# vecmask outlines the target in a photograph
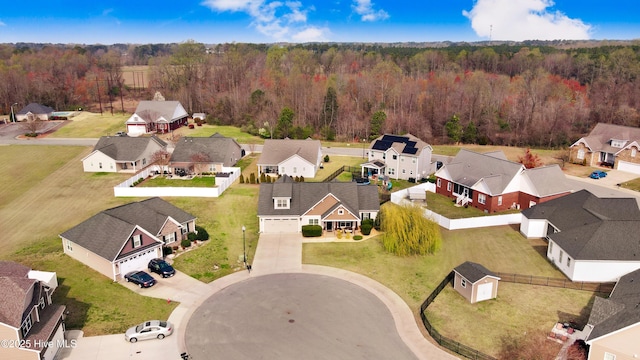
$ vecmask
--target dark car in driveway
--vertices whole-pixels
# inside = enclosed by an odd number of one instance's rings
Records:
[[[152,276],[147,273],[143,271],[133,271],[133,272],[126,273],[124,277],[127,282],[131,282],[143,288],[147,288],[152,286],[156,284],[156,280]]]
[[[148,267],[149,271],[156,273],[160,275],[164,278],[174,276],[175,274],[175,269],[169,264],[165,260],[157,258],[159,259],[153,259],[149,261]]]

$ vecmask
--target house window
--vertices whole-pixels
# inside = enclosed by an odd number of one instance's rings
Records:
[[[567,263],[566,261],[567,267],[569,267],[571,266],[571,259],[568,255],[567,259]]]
[[[103,163],[99,162],[99,168],[102,169],[102,164]]]
[[[498,200],[497,203],[498,201],[498,206],[501,206],[503,202],[503,200],[502,196],[498,196]]]
[[[611,144],[612,147],[621,148],[624,146],[625,141],[623,140],[613,140],[612,139]]]
[[[45,307],[45,304],[44,297],[41,297],[39,301],[39,302],[38,306],[42,309],[46,308]]]
[[[297,173],[297,167],[293,167],[293,173]]]
[[[563,256],[563,252],[562,249],[559,253],[559,263],[562,263]]]
[[[276,208],[282,209],[283,208],[289,208],[288,199],[277,199],[276,202]]]
[[[366,220],[371,218],[371,214],[367,212],[366,213],[362,213],[362,220]]]
[[[549,248],[548,253],[551,254],[552,254],[553,248],[553,243],[551,242],[549,242]]]
[[[412,159],[412,163],[416,163],[416,159]]]
[[[393,160],[397,160],[397,155],[393,154],[395,155],[392,156]]]
[[[167,244],[171,243],[176,241],[175,237],[175,233],[171,233],[164,236],[164,243]]]
[[[466,288],[466,279],[462,278],[461,281],[461,286],[464,288]]]
[[[406,172],[406,170],[404,169],[402,169],[402,173],[405,174]]]
[[[437,178],[437,187],[441,187],[441,179],[439,178]],[[450,186],[448,186],[448,190],[450,190]]]
[[[280,173],[284,174],[285,172],[285,167],[281,167],[280,169]]]
[[[631,157],[636,157],[637,149],[634,147],[632,147],[631,150]]]
[[[382,158],[385,159],[386,159],[386,153],[383,153]]]
[[[530,201],[529,203],[529,207],[532,207],[536,205],[536,202],[534,201]]]
[[[478,196],[478,202],[481,204],[485,204],[486,202],[486,196],[485,194],[479,193]]]
[[[583,149],[579,149],[577,153],[577,159],[579,160],[583,160],[585,156],[585,151]]]
[[[447,183],[447,191],[450,192],[452,187],[452,185],[449,181],[449,183]],[[440,180],[441,179],[438,179],[438,183]]]
[[[70,240],[66,240],[66,246],[67,250],[71,252],[72,250],[73,252],[72,243]]]
[[[309,219],[309,225],[319,225],[319,220],[317,219]]]
[[[604,353],[604,358],[602,359],[607,360],[616,360],[616,355],[608,352],[607,352]]]
[[[146,165],[146,158],[143,158],[142,161],[142,165]]]
[[[132,236],[132,240],[133,248],[137,248],[141,246],[142,244],[142,238],[140,234]]]
[[[24,320],[21,326],[21,330],[22,332],[23,338],[27,336],[28,333],[32,326],[32,322],[31,315],[30,312]]]
[[[338,215],[343,215],[344,214],[344,210],[343,209],[339,209],[338,211]]]
[[[387,171],[388,175],[394,175],[395,173],[395,169],[393,168],[388,168]]]

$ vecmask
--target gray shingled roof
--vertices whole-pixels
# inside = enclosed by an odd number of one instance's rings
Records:
[[[581,191],[539,204],[522,212],[524,216],[530,219],[545,219],[561,231],[547,235],[571,257],[578,260],[617,260],[640,261],[640,242],[629,234],[640,234],[640,210],[635,199],[629,198],[599,198],[586,190]]]
[[[26,106],[16,113],[16,115],[25,115],[30,112],[37,115],[42,114],[49,114],[55,111],[53,108],[43,105],[36,103],[31,103]]]
[[[154,235],[158,234],[169,216],[181,223],[195,219],[194,216],[157,197],[138,202],[135,202],[102,211],[85,221],[61,234],[60,236],[73,242],[85,248],[110,261],[115,260],[123,245],[127,241],[137,225]]]
[[[378,211],[380,207],[379,202],[377,186],[371,185],[358,185],[354,182],[320,182],[316,183],[300,182],[295,182],[284,180],[288,176],[284,176],[275,183],[264,183],[260,184],[259,200],[258,207],[258,216],[281,215],[285,216],[290,215],[299,216],[306,212],[328,194],[332,194],[346,207],[351,211],[357,214],[361,211],[371,210],[372,211]],[[275,209],[273,203],[274,192],[281,194],[283,187],[289,187],[291,190],[291,200],[289,209]]]
[[[473,284],[487,276],[493,277],[499,279],[500,279],[497,275],[486,268],[482,265],[474,262],[467,261],[454,268],[455,273],[456,272]]]
[[[603,151],[611,153],[615,153],[621,150],[621,148],[615,148],[611,146],[610,141],[611,139],[622,140],[626,140],[625,146],[634,141],[640,142],[640,128],[617,125],[612,124],[598,123],[590,133],[589,135],[580,139],[586,143],[587,143],[588,147],[594,151]],[[575,142],[572,146],[576,145],[579,142]]]
[[[294,155],[298,155],[313,165],[317,164],[321,146],[321,141],[309,139],[304,140],[282,139],[267,139],[264,143],[263,149],[260,157],[257,163],[258,165],[273,166],[278,164]]]
[[[478,153],[464,149],[461,149],[456,156],[452,159],[450,163],[443,165],[451,177],[453,182],[470,187],[479,181],[484,180],[490,191],[490,195],[502,194],[506,187],[524,167],[522,164],[505,160],[495,152],[488,154],[484,154]]]
[[[150,142],[156,142],[160,147],[165,148],[167,147],[167,143],[155,136],[149,137],[108,136],[104,136],[99,139],[93,150],[101,152],[113,159],[117,161],[137,161],[148,147]]]
[[[534,189],[534,195],[540,197],[544,197],[571,191],[571,187],[567,183],[565,175],[557,164],[542,167],[527,169],[524,171],[524,175],[528,177],[533,185]]]
[[[196,154],[207,154],[210,163],[221,163],[225,166],[233,166],[242,156],[242,151],[241,147],[234,139],[225,137],[217,133],[209,137],[184,137],[176,143],[175,147],[170,160],[171,163],[188,163],[192,162],[192,157]]]
[[[136,109],[135,113],[147,123],[151,123],[157,121],[161,116],[169,122],[172,122],[188,116],[188,114],[182,106],[179,101],[148,101],[140,101]]]
[[[411,134],[399,135],[387,134],[383,134],[371,142],[370,147],[369,148],[373,150],[385,151],[392,148],[404,156],[419,156],[421,152],[425,147],[429,147],[429,144],[423,141],[419,138]]]
[[[32,302],[32,299],[27,299],[27,294],[31,288],[38,280],[27,278],[30,268],[14,262],[6,261],[0,261],[0,298],[0,322],[18,328],[21,326],[24,312],[27,306]]]
[[[592,340],[629,326],[636,324],[640,322],[640,270],[636,270],[620,278],[608,299],[596,297],[593,305],[588,323],[594,327],[586,340]]]

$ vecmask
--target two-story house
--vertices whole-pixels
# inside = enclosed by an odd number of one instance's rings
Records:
[[[410,134],[404,135],[395,135],[385,134],[374,140],[371,144],[368,153],[368,162],[361,165],[363,177],[370,176],[387,176],[392,179],[398,179],[407,180],[412,179],[417,180],[428,177],[431,167],[431,157],[433,150],[429,144]]]
[[[602,123],[598,123],[588,136],[581,138],[570,146],[570,161],[576,163],[582,163],[589,166],[605,166],[632,173],[640,174],[640,128],[609,124]]]

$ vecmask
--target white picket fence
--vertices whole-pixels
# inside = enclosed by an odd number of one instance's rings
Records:
[[[114,187],[114,195],[117,197],[152,197],[156,196],[161,197],[218,197],[241,175],[241,169],[237,167],[223,168],[222,172],[231,174],[227,177],[215,177],[215,187],[208,188],[206,187],[131,187],[135,182],[142,178],[146,178],[151,174],[155,173],[155,171],[160,171],[157,167],[151,166]],[[183,180],[174,180],[178,182]]]
[[[449,230],[453,230],[474,228],[518,224],[522,223],[522,214],[520,213],[474,217],[470,218],[452,219],[447,218],[428,209],[423,209],[424,216],[436,222],[441,226]],[[423,183],[410,188],[398,191],[391,194],[391,202],[398,204],[410,203],[408,197],[410,189],[417,189],[426,191],[435,192],[435,184],[431,183]]]

